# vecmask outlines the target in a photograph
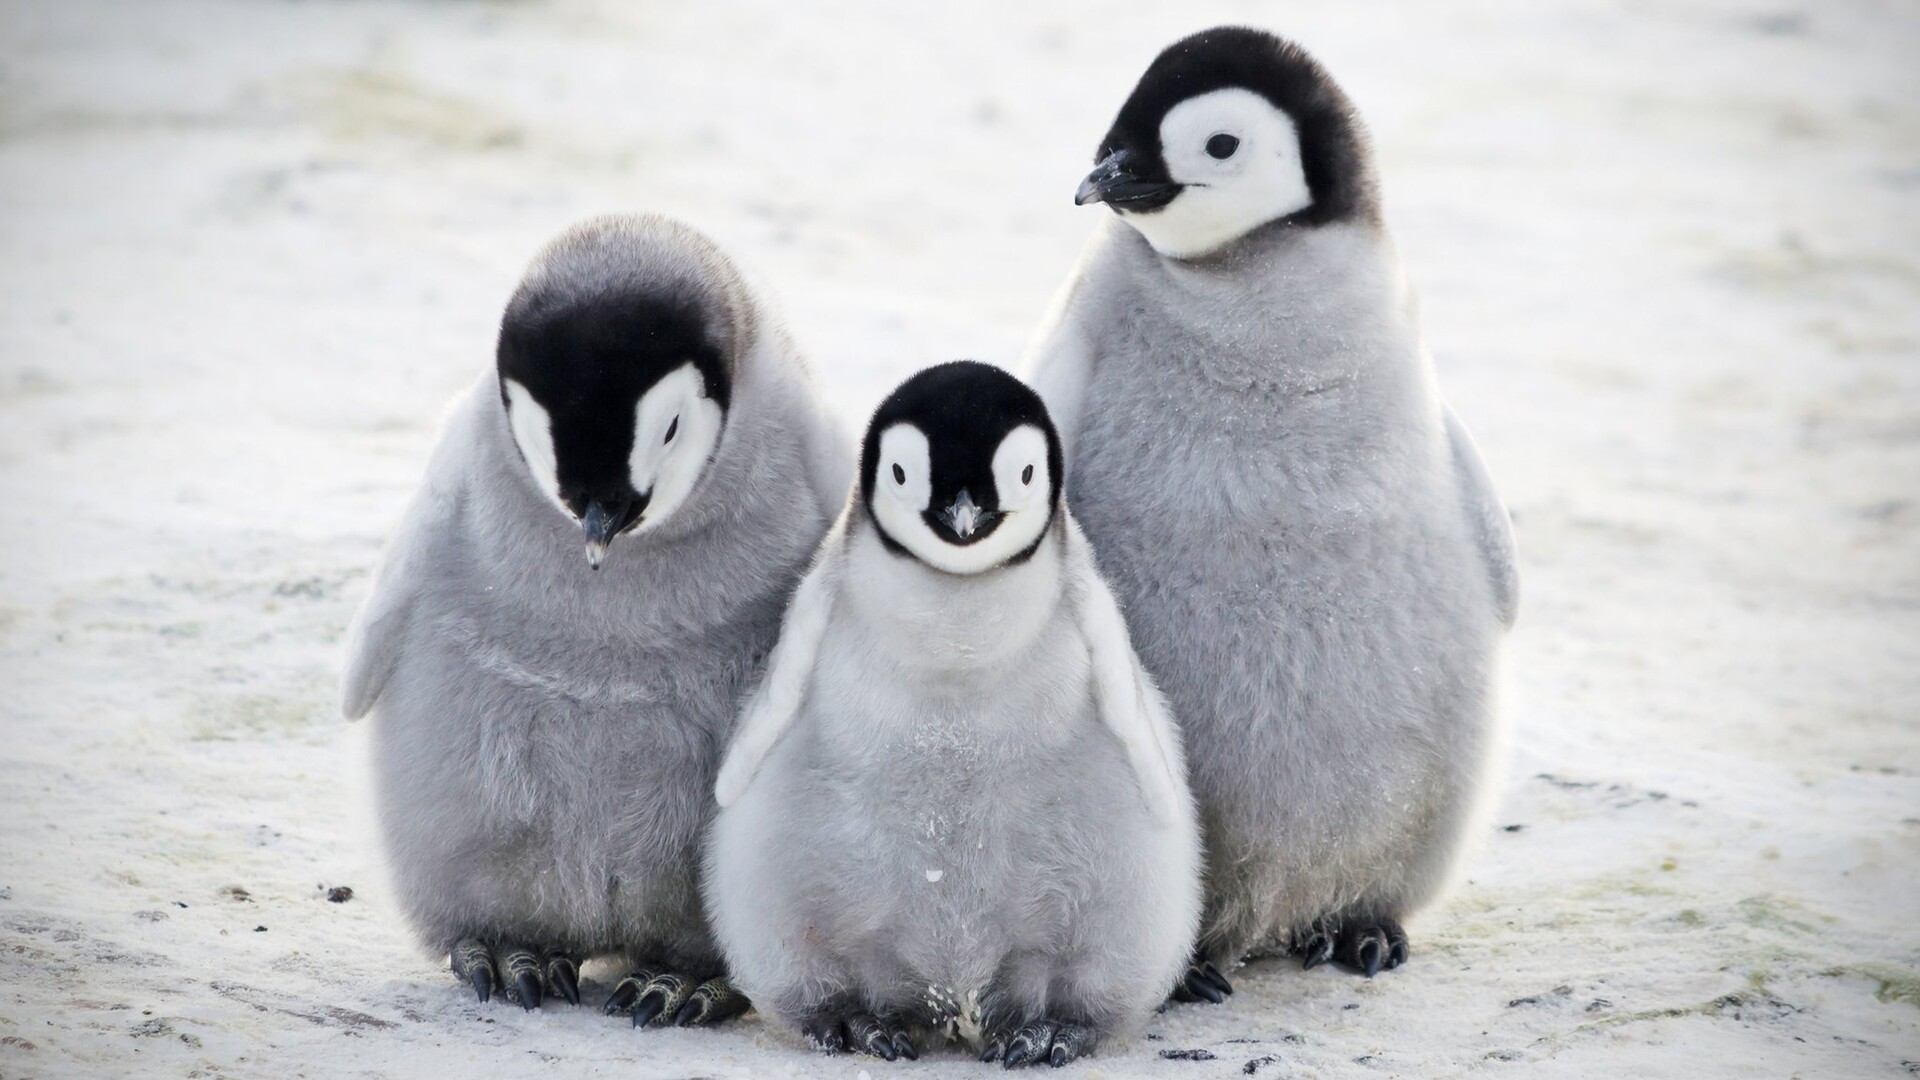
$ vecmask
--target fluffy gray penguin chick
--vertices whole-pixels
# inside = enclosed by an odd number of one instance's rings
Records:
[[[1100,1037],[1132,1031],[1162,999],[1189,955],[1199,910],[1197,823],[1186,786],[1177,729],[1128,643],[1123,620],[1061,498],[1060,444],[1040,398],[1011,375],[984,364],[955,361],[912,376],[879,407],[866,433],[860,486],[797,592],[764,680],[749,704],[717,780],[720,803],[704,879],[715,926],[735,978],[765,1013],[799,1027],[817,1048],[916,1058],[916,1037],[963,1037],[989,1061],[1063,1064],[1091,1050]]]
[[[1299,47],[1258,30],[1220,27],[1173,44],[1150,65],[1105,137],[1075,202],[1106,202],[1115,213],[1094,236],[1028,359],[1067,444],[1071,501],[1125,611],[1136,647],[1179,717],[1206,844],[1206,906],[1196,964],[1175,995],[1217,1001],[1230,989],[1204,966],[1230,968],[1249,953],[1292,949],[1311,967],[1331,958],[1371,976],[1408,958],[1402,920],[1438,895],[1482,811],[1497,756],[1497,652],[1518,600],[1510,524],[1469,435],[1440,396],[1401,263],[1381,220],[1374,168],[1362,122],[1327,73]]]
[[[595,218],[562,234],[536,257],[503,316],[495,366],[456,402],[351,634],[342,706],[349,719],[373,714],[372,750],[381,825],[403,908],[426,949],[447,956],[484,1002],[497,988],[529,1010],[553,993],[579,1003],[578,964],[611,953],[634,967],[607,1002],[607,1012],[685,1024],[718,1021],[747,1007],[727,982],[699,900],[699,863],[718,760],[743,697],[776,637],[780,615],[851,482],[851,445],[820,405],[794,347],[730,261],[698,232],[660,217]]]

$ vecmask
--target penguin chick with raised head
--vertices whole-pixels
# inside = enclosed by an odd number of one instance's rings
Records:
[[[1057,435],[1038,395],[1001,369],[957,361],[913,375],[879,406],[866,434],[859,487],[797,592],[763,682],[748,705],[717,781],[720,804],[704,879],[716,930],[734,976],[762,1011],[800,1028],[818,1049],[854,1049],[888,1059],[917,1056],[917,1036],[965,1037],[989,1061],[1063,1064],[1089,1051],[1101,1037],[1134,1030],[1160,1001],[1187,958],[1199,909],[1197,828],[1184,777],[1178,732],[1128,643],[1123,620],[1061,498],[1062,465]]]
[[[1104,138],[1075,200],[1112,208],[1065,287],[1029,361],[1067,443],[1071,501],[1125,610],[1136,647],[1180,719],[1206,843],[1206,906],[1196,964],[1177,993],[1217,1001],[1230,989],[1206,964],[1229,969],[1250,952],[1291,947],[1310,967],[1331,958],[1371,976],[1408,958],[1401,921],[1440,893],[1494,780],[1497,654],[1518,598],[1510,523],[1467,430],[1440,397],[1403,268],[1381,218],[1374,165],[1361,120],[1326,71],[1298,46],[1257,30],[1219,27],[1172,44],[1147,69]]]
[[[715,771],[740,703],[777,635],[780,614],[839,505],[851,475],[851,446],[818,402],[802,359],[732,263],[698,232],[664,218],[637,216],[593,219],[562,234],[536,258],[505,310],[494,366],[457,402],[352,631],[342,704],[350,719],[373,713],[372,750],[381,827],[403,908],[424,946],[451,961],[483,1002],[498,988],[529,1010],[553,993],[579,1003],[578,965],[598,954],[624,957],[632,967],[606,1006],[643,1022],[712,1023],[747,1006],[727,982],[699,900],[699,866]]]

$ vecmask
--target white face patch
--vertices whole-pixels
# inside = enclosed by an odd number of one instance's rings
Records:
[[[571,519],[575,515],[560,499],[557,471],[557,457],[552,436],[550,416],[523,385],[511,379],[502,379],[509,405],[508,414],[512,434],[536,485],[552,504]]]
[[[998,566],[1034,544],[1048,526],[1052,485],[1045,432],[1032,425],[1022,425],[1009,433],[996,449],[992,465],[994,492],[968,492],[977,505],[997,505],[998,521],[992,532],[972,544],[948,543],[928,525],[923,515],[931,502],[931,462],[928,441],[918,427],[899,422],[881,433],[872,504],[874,518],[887,535],[922,562],[951,574],[975,574]]]
[[[651,495],[647,507],[632,532],[642,532],[657,526],[685,502],[711,459],[719,441],[724,415],[719,405],[706,396],[704,378],[691,362],[665,375],[644,394],[636,407],[634,443],[629,461],[630,481],[634,491]]]
[[[1121,214],[1161,254],[1183,259],[1208,254],[1259,226],[1309,207],[1313,201],[1304,173],[1297,130],[1291,118],[1259,94],[1239,88],[1217,90],[1188,99],[1168,111],[1161,124],[1162,155],[1171,178],[1184,188],[1169,204],[1152,212]]]

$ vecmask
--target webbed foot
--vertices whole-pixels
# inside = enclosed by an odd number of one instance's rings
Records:
[[[899,1059],[917,1060],[918,1053],[902,1023],[895,1017],[879,1015],[840,1001],[834,1001],[820,1008],[802,1023],[802,1032],[814,1049],[827,1053],[838,1053],[850,1050],[891,1061]]]
[[[602,1007],[606,1015],[630,1015],[633,1026],[705,1026],[719,1023],[744,1013],[751,1005],[724,974],[700,981],[689,975],[654,967],[642,967],[621,979]]]
[[[984,1062],[1000,1061],[1005,1069],[1023,1068],[1032,1064],[1046,1064],[1057,1068],[1065,1065],[1091,1052],[1097,1041],[1096,1032],[1090,1027],[1074,1022],[1051,1019],[1039,1019],[1011,1032],[990,1037],[980,1059]]]
[[[1384,918],[1374,919],[1325,916],[1314,921],[1297,939],[1293,952],[1302,956],[1304,968],[1310,969],[1331,960],[1371,978],[1382,970],[1390,970],[1406,963],[1411,953],[1405,930],[1395,920]]]
[[[1234,992],[1232,985],[1214,964],[1196,957],[1177,981],[1169,997],[1172,1001],[1186,1003],[1206,1001],[1218,1005]]]
[[[574,1004],[578,1003],[578,962],[562,950],[514,944],[489,945],[477,938],[465,938],[456,943],[450,955],[452,970],[473,988],[479,1002],[489,1002],[495,989],[502,990],[506,999],[530,1011],[538,1009],[547,994],[557,994]]]

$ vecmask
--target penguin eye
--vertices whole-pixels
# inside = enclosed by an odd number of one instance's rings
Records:
[[[897,484],[904,484],[906,480],[906,476],[902,466],[897,463],[892,466],[892,474]]]
[[[672,441],[677,433],[678,417],[676,416],[671,422],[663,440],[663,445]]]
[[[1023,471],[1021,480],[1023,484],[1030,484],[1032,480],[1034,469],[1033,464],[1028,464]]]
[[[1231,157],[1237,150],[1240,140],[1231,134],[1223,133],[1217,133],[1210,137],[1205,146],[1206,152],[1212,157],[1219,160],[1224,160]]]

